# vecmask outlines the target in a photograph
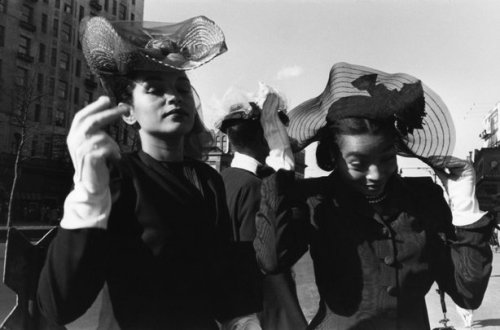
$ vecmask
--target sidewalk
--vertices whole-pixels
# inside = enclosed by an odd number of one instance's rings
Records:
[[[475,312],[474,317],[473,329],[500,330],[500,253],[494,253],[493,270],[488,289],[485,296],[482,306]],[[314,276],[312,272],[312,261],[307,253],[298,263],[294,269],[297,283],[300,303],[308,320],[312,319],[317,310],[318,295],[314,283]],[[93,306],[79,319],[67,326],[67,330],[80,330],[95,329],[97,323],[100,303],[100,298],[99,296]],[[438,295],[434,286],[430,291],[426,298],[431,328],[440,327],[439,321],[442,317],[441,308]],[[15,294],[2,283],[0,285],[0,323],[3,321],[15,304]],[[449,297],[446,297],[448,312],[447,316],[451,320],[450,324],[454,326],[456,330],[464,330],[462,322],[455,309],[455,306]],[[0,244],[0,269],[3,273],[4,252],[5,244]]]

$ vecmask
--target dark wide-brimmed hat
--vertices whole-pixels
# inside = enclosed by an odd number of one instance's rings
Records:
[[[91,70],[100,78],[108,92],[112,89],[114,80],[121,77],[125,77],[135,71],[160,71],[179,70],[184,71],[194,69],[210,61],[227,50],[223,32],[214,22],[203,16],[196,17],[177,23],[167,23],[136,21],[109,21],[103,17],[97,16],[93,17],[85,17],[80,24],[80,31],[83,53]]]
[[[320,95],[304,102],[293,109],[289,113],[290,121],[288,131],[293,146],[296,151],[300,150],[319,138],[318,133],[321,128],[336,120],[351,117],[358,117],[383,120],[393,118],[397,130],[402,138],[398,146],[398,153],[403,156],[417,157],[432,166],[438,168],[443,168],[442,159],[433,156],[448,156],[452,154],[455,143],[455,130],[451,116],[445,104],[438,95],[418,79],[410,75],[401,73],[390,74],[367,67],[345,63],[337,63],[332,67],[326,88]]]

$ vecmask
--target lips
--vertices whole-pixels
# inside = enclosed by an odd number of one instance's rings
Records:
[[[172,115],[176,115],[185,116],[187,117],[189,114],[185,111],[180,108],[177,108],[170,110],[162,114],[162,118],[165,118]]]

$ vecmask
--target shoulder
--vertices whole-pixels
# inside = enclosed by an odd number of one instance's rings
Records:
[[[401,180],[405,186],[409,188],[412,192],[421,196],[430,196],[434,197],[437,195],[443,196],[443,189],[437,184],[429,177],[401,177]]]

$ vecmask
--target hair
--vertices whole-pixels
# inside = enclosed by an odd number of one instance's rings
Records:
[[[318,131],[319,142],[316,151],[316,158],[318,166],[325,171],[331,171],[335,169],[337,165],[337,161],[340,151],[338,144],[338,138],[340,135],[385,134],[390,137],[395,138],[398,136],[397,131],[394,125],[394,119],[387,119],[383,120],[358,117],[350,117],[336,120],[329,123]]]
[[[195,89],[192,86],[192,93],[195,103],[196,110],[193,127],[190,132],[185,135],[184,140],[184,155],[190,158],[203,161],[207,159],[210,150],[213,144],[213,137],[211,133],[206,127],[201,119],[200,114],[202,111],[199,96]],[[114,76],[112,81],[103,81],[103,84],[107,93],[117,104],[121,102],[132,105],[133,101],[133,91],[136,85],[134,74],[129,76]],[[139,131],[140,125],[136,122],[132,127]],[[139,148],[140,146],[140,138],[139,140]]]
[[[260,147],[263,142],[263,130],[259,120],[243,120],[239,119],[234,121],[226,128],[226,133],[235,151],[240,151],[245,148],[251,148]]]

